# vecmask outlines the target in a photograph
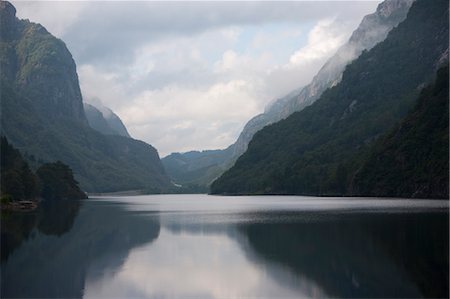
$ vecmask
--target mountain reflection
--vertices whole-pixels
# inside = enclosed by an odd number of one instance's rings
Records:
[[[448,297],[448,214],[376,214],[367,214],[317,215],[312,219],[310,214],[304,219],[299,215],[297,221],[290,223],[278,223],[240,226],[240,230],[247,238],[248,243],[261,259],[278,263],[318,284],[329,296],[361,298],[374,297],[407,298],[418,297]]]
[[[10,215],[10,229],[26,227],[20,234],[23,243],[10,254],[2,264],[1,292],[3,297],[37,298],[61,297],[82,298],[86,279],[95,280],[108,273],[113,272],[120,267],[132,248],[145,244],[154,240],[158,237],[160,229],[158,217],[144,217],[136,213],[125,213],[120,204],[113,205],[100,202],[92,202],[81,207],[77,216],[78,207],[46,207],[45,211],[41,211],[32,215]],[[4,249],[2,241],[2,254]]]
[[[3,297],[142,298],[231,298],[242,297],[265,298],[384,297],[396,298],[448,297],[448,211],[437,205],[427,210],[416,203],[361,200],[331,200],[277,197],[256,198],[216,197],[191,195],[175,196],[146,196],[127,198],[108,198],[86,201],[80,206],[63,207],[54,206],[35,213],[20,213],[2,219],[2,239],[15,241],[1,244],[6,251],[1,267],[2,273],[1,287]]]

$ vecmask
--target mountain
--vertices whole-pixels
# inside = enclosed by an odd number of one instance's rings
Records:
[[[375,12],[364,17],[357,29],[353,32],[348,42],[341,47],[326,63],[307,86],[300,88],[277,100],[267,107],[264,113],[258,115],[249,120],[235,143],[225,150],[221,155],[229,158],[224,161],[217,161],[209,159],[209,152],[204,152],[205,158],[211,162],[208,166],[215,169],[214,176],[208,176],[207,172],[211,172],[210,168],[205,168],[194,173],[186,172],[183,164],[178,165],[171,162],[166,163],[166,158],[162,159],[168,173],[175,182],[179,181],[178,174],[183,173],[183,181],[189,181],[198,184],[203,184],[205,180],[197,178],[218,176],[231,167],[234,163],[246,150],[254,134],[266,126],[281,120],[313,103],[326,89],[335,85],[341,80],[342,73],[349,62],[355,59],[365,50],[369,50],[385,39],[389,31],[404,20],[409,9],[414,0],[386,0],[380,4]],[[196,160],[187,163],[195,164]],[[170,171],[166,164],[170,163]],[[167,160],[173,160],[170,155]]]
[[[347,43],[342,46],[338,50],[325,64],[319,71],[310,84],[277,100],[267,108],[265,112],[252,118],[246,125],[234,145],[234,150],[233,157],[237,158],[243,154],[247,149],[248,145],[255,133],[268,125],[284,119],[296,111],[300,111],[317,100],[326,89],[335,85],[341,80],[342,74],[347,64],[358,57],[365,50],[369,50],[377,44],[385,39],[389,31],[405,19],[408,11],[414,0],[387,0],[378,5],[374,13],[365,16],[358,27],[352,34]]]
[[[449,86],[448,61],[447,67],[440,69],[435,82],[423,90],[415,107],[402,122],[377,142],[371,149],[354,175],[350,184],[349,194],[356,195],[408,197],[431,198],[448,198],[449,194],[449,97]]]
[[[233,167],[212,184],[211,193],[242,194],[297,194],[320,195],[345,195],[349,176],[355,166],[350,163],[355,156],[369,148],[374,141],[400,121],[413,106],[420,90],[432,80],[443,56],[448,55],[448,1],[442,0],[437,1],[417,0],[410,8],[407,18],[389,33],[386,39],[368,51],[364,51],[360,56],[346,67],[340,83],[329,89],[313,104],[283,120],[267,127],[255,134],[246,153],[239,158]]]
[[[161,159],[168,175],[170,176],[174,183],[185,186],[187,185],[208,186],[227,169],[227,162],[230,161],[233,152],[231,147],[224,150],[216,150],[194,151],[183,153],[173,153]]]
[[[88,122],[91,127],[96,130],[103,134],[110,135],[118,135],[131,138],[126,128],[121,120],[112,110],[108,108],[103,106],[99,108],[87,103],[83,103],[85,114]]]
[[[1,120],[1,133],[19,150],[27,156],[34,156],[36,160],[45,162],[60,161],[70,166],[84,191],[93,192],[102,192],[137,189],[145,189],[157,192],[168,189],[170,182],[161,163],[157,152],[152,146],[140,141],[121,136],[102,134],[90,128],[84,112],[75,63],[64,42],[54,37],[42,26],[26,20],[19,20],[15,15],[15,9],[8,1],[0,1],[0,46]]]

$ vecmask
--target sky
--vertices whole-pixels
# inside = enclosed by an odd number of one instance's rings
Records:
[[[235,141],[247,121],[263,111],[268,104],[288,93],[309,83],[320,68],[350,36],[365,15],[372,13],[381,1],[291,1],[287,2],[227,1],[164,2],[142,1],[12,1],[16,8],[18,17],[42,24],[51,33],[64,41],[74,57],[84,101],[94,103],[100,102],[118,114],[133,137],[154,145],[162,158],[172,152],[226,148]]]

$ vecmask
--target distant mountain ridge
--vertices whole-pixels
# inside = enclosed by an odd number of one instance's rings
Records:
[[[83,103],[85,114],[89,124],[92,128],[104,134],[111,135],[118,135],[131,138],[125,126],[119,117],[110,109],[106,107],[97,108],[96,106],[87,103]]]
[[[224,150],[216,150],[194,151],[183,153],[173,153],[163,158],[162,161],[167,173],[175,183],[183,186],[190,185],[195,185],[204,187],[208,186],[217,178],[229,167],[227,164],[232,158],[233,151],[232,146]]]
[[[161,192],[170,188],[170,181],[165,172],[156,149],[144,142],[121,136],[102,134],[90,128],[84,111],[75,62],[63,41],[54,37],[42,26],[26,20],[19,20],[15,15],[16,11],[13,5],[6,1],[0,1],[0,49],[1,121],[1,134],[7,137],[9,141],[27,157],[33,155],[38,161],[49,162],[59,160],[70,166],[84,191],[93,192],[104,192],[126,190],[145,189],[151,192]]]

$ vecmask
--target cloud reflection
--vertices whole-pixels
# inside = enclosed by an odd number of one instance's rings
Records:
[[[309,281],[301,281],[298,276],[279,266],[266,263],[258,264],[251,261],[237,242],[225,234],[221,233],[194,233],[190,231],[174,232],[167,229],[162,229],[157,242],[132,251],[120,270],[111,277],[106,275],[105,279],[86,284],[84,298],[110,298],[114,297],[165,298],[179,297],[188,298],[235,298],[239,297],[278,298],[294,298],[309,297],[321,294],[320,289]],[[278,283],[269,273],[275,272],[279,276],[286,278],[296,283],[289,287]],[[305,288],[302,293],[295,284]]]

